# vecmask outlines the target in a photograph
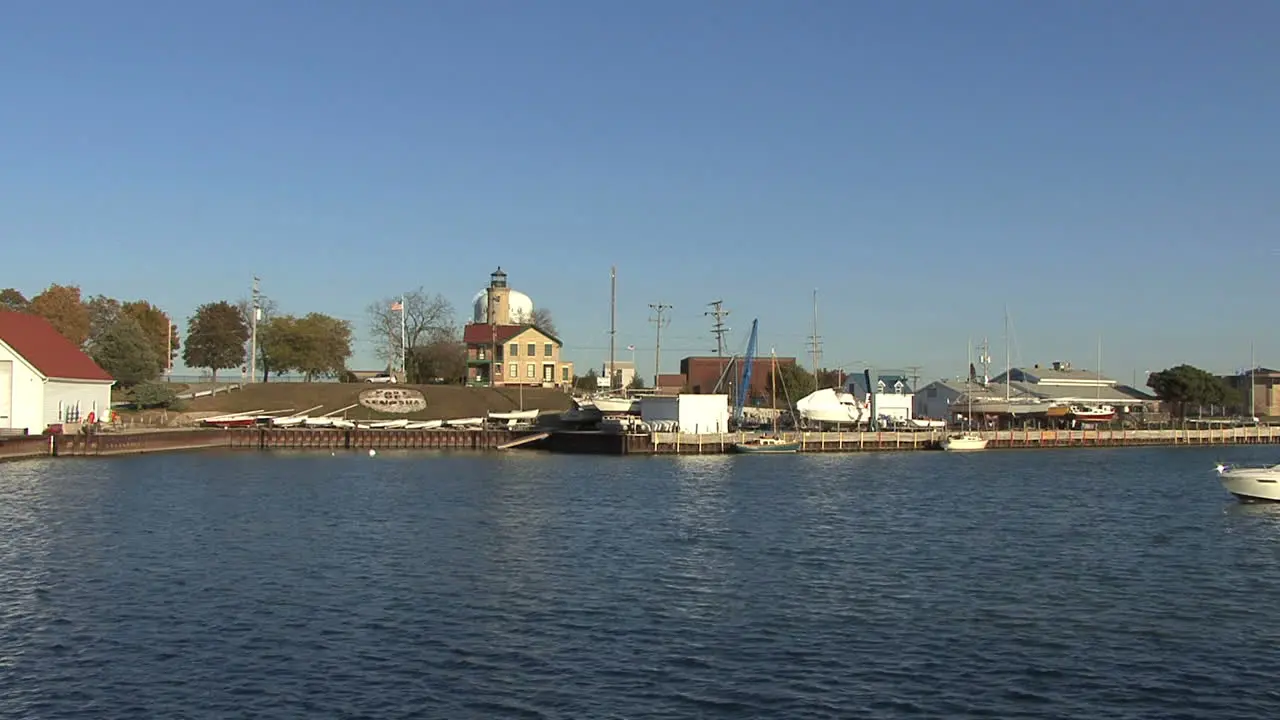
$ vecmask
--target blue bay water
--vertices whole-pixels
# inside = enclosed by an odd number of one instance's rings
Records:
[[[1269,611],[1280,594],[1280,508],[1239,504],[1221,489],[1210,470],[1216,460],[1269,461],[1280,449],[1260,448],[1084,450],[753,457],[603,458],[535,454],[174,454],[100,460],[47,460],[0,464],[0,716],[49,718],[234,717],[503,718],[1272,717],[1279,704],[1280,626]]]

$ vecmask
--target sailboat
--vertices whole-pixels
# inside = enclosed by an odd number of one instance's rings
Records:
[[[779,376],[777,372],[776,352],[771,351],[771,403],[773,419],[773,434],[760,436],[743,442],[735,443],[732,447],[735,452],[750,454],[774,454],[797,453],[800,447],[800,443],[795,441],[786,441],[780,436],[778,428],[779,415],[776,404],[776,387]]]
[[[975,451],[987,449],[988,440],[980,435],[971,431],[964,431],[957,433],[951,434],[942,440],[941,444],[942,450],[955,452],[962,451]],[[971,422],[972,416],[972,382],[974,374],[972,362],[972,345],[969,346],[970,373],[966,381],[966,394],[968,405],[967,421]]]

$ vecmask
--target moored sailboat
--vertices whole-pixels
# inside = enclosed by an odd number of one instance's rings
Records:
[[[773,411],[773,435],[765,435],[741,442],[734,443],[733,448],[734,452],[746,454],[784,454],[797,453],[800,448],[800,443],[795,441],[787,441],[781,437],[778,427],[778,416],[776,402],[776,386],[779,379],[777,371],[776,353],[771,352],[771,407]],[[752,339],[749,345],[748,364],[750,363],[751,350],[754,349],[756,330],[756,326],[753,322]]]

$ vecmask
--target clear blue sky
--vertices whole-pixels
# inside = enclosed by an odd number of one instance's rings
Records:
[[[705,303],[723,298],[740,349],[752,317],[760,318],[762,348],[802,355],[818,288],[825,364],[922,365],[927,378],[963,373],[967,337],[989,335],[1003,365],[1003,307],[1008,304],[1016,333],[1015,363],[1066,360],[1092,369],[1102,335],[1105,371],[1120,378],[1185,361],[1223,371],[1247,364],[1252,340],[1263,364],[1280,365],[1280,343],[1272,332],[1280,226],[1280,44],[1280,4],[1265,1],[1078,3],[1008,2],[611,2],[234,0],[215,2],[7,2],[0,35],[0,282],[34,294],[50,282],[79,283],[86,293],[150,299],[182,320],[201,302],[244,296],[253,273],[286,312],[319,311],[354,320],[361,339],[354,365],[374,364],[362,311],[371,300],[421,286],[452,298],[462,315],[495,266],[556,316],[570,356],[583,366],[600,363],[607,348],[609,265],[619,271],[619,348],[636,343],[642,372],[651,372],[653,339],[647,303],[674,304],[664,342],[664,370],[673,371],[680,356],[713,348]]]

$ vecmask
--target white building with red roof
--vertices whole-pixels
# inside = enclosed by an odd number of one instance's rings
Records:
[[[26,313],[0,311],[0,433],[42,434],[50,425],[73,422],[88,422],[91,418],[105,421],[110,414],[113,378],[72,342],[64,337],[44,318]]]

